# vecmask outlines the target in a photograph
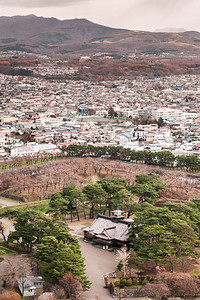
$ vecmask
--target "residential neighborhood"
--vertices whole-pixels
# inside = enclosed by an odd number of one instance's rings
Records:
[[[33,155],[37,153],[58,153],[61,147],[73,144],[87,145],[91,144],[97,146],[107,145],[120,146],[134,150],[142,150],[157,151],[168,150],[175,154],[181,154],[186,155],[195,154],[199,156],[200,142],[200,92],[198,75],[185,75],[162,77],[150,79],[140,76],[132,80],[103,81],[99,82],[46,79],[40,76],[35,77],[12,76],[0,74],[0,156],[13,157],[27,155]],[[76,68],[67,69],[59,65],[58,61],[50,61],[46,59],[45,63],[36,67],[29,67],[31,71],[41,75],[50,74],[56,72],[63,74],[66,70],[71,73],[76,72]]]

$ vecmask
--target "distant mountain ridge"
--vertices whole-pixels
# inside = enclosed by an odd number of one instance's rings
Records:
[[[21,50],[36,53],[51,55],[71,53],[89,54],[99,52],[109,52],[123,54],[123,53],[148,54],[152,54],[159,55],[163,53],[171,53],[175,55],[193,55],[200,56],[200,33],[195,31],[181,32],[176,33],[136,31],[123,29],[118,29],[96,24],[85,19],[59,20],[55,18],[50,18],[38,17],[34,15],[28,15],[26,16],[0,17],[0,50]]]
[[[166,28],[160,28],[155,30],[154,32],[169,32],[167,33],[171,32],[176,33],[184,32],[188,31],[183,28],[178,28],[168,27]]]

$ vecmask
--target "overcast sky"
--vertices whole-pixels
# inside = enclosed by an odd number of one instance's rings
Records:
[[[21,15],[34,14],[38,16],[51,17],[55,17],[59,19],[84,18],[100,24],[115,27],[137,30],[149,30],[154,31],[155,29],[166,28],[184,28],[187,30],[196,30],[200,31],[200,19],[199,15],[200,9],[200,0],[0,0],[0,15],[4,16]]]

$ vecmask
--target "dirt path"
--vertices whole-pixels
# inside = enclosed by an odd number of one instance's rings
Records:
[[[12,206],[19,205],[22,203],[20,202],[14,201],[1,198],[0,199],[0,205],[2,205],[2,207],[8,206]]]

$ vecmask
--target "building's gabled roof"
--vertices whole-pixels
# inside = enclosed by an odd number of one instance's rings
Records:
[[[18,284],[23,285],[23,288],[26,289],[35,289],[38,287],[35,287],[35,283],[39,282],[43,283],[41,282],[44,282],[43,278],[40,276],[35,277],[33,276],[26,276],[28,277],[20,278],[16,281],[18,281]]]
[[[109,217],[101,215],[98,215],[96,219],[94,221],[90,226],[84,228],[84,232],[89,234],[95,237],[107,240],[116,240],[121,241],[123,242],[127,240],[129,236],[129,231],[128,231],[130,224],[130,222],[114,217]]]

